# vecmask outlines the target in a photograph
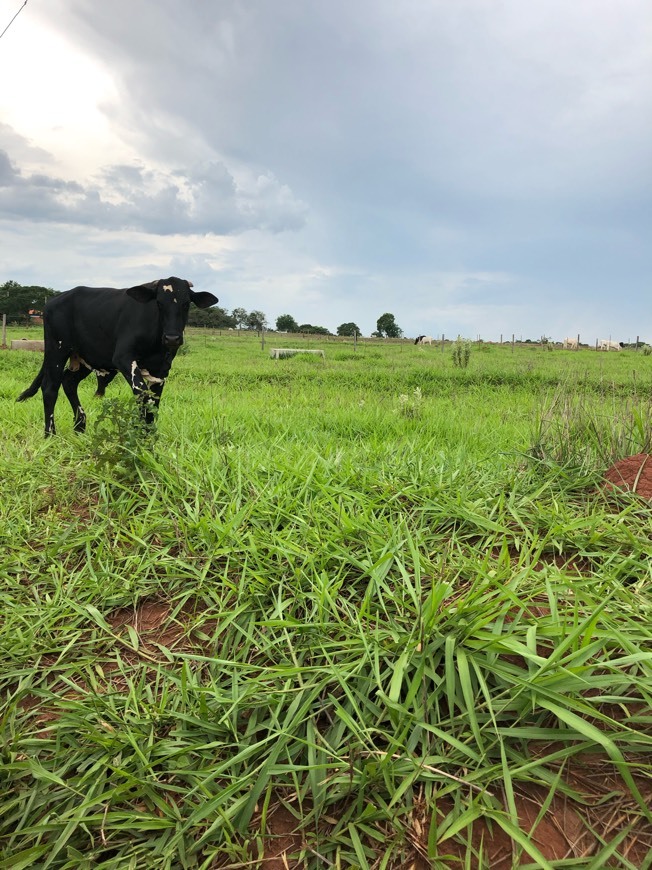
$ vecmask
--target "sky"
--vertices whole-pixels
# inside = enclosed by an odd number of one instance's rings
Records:
[[[426,334],[496,339],[581,336],[582,340],[652,338],[652,4],[647,0],[271,0],[27,0],[0,0],[0,31],[20,12],[0,40],[0,283],[9,280],[64,290],[77,285],[126,287],[174,274],[216,294],[225,309],[263,310],[271,327],[281,313],[332,330],[352,320],[368,336],[383,313],[391,312],[406,336]]]

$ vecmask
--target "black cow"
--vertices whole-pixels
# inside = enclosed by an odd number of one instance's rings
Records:
[[[121,371],[141,406],[146,422],[151,423],[174,358],[181,344],[191,302],[201,308],[209,307],[219,301],[211,292],[193,292],[191,282],[173,277],[124,289],[77,287],[51,298],[44,308],[45,353],[42,366],[32,385],[19,396],[17,402],[34,396],[40,387],[43,394],[46,436],[55,434],[54,409],[61,385],[74,411],[74,429],[79,433],[85,431],[86,417],[78,398],[77,385],[94,370],[102,387]]]

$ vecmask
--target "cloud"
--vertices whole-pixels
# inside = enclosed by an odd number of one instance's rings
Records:
[[[180,234],[233,234],[256,228],[277,232],[301,229],[306,219],[307,207],[295,198],[287,186],[281,184],[270,174],[253,177],[243,173],[238,181],[223,163],[213,162],[202,166],[164,170],[135,165],[116,165],[103,168],[94,181],[71,181],[41,173],[23,173],[13,164],[5,151],[0,151],[0,211],[5,217],[36,221],[52,221],[101,227],[106,230],[132,229],[161,235]]]
[[[406,332],[483,332],[490,322],[501,332],[548,333],[567,318],[628,330],[646,304],[652,270],[650,200],[652,184],[652,16],[645,0],[594,0],[488,3],[484,0],[331,1],[297,0],[179,4],[169,0],[126,1],[90,5],[84,0],[53,0],[30,13],[59,40],[55,53],[44,36],[37,45],[46,63],[63,62],[62,40],[69,42],[76,69],[93,70],[98,92],[50,88],[51,99],[67,99],[71,131],[46,129],[35,101],[33,126],[0,131],[0,145],[11,158],[0,159],[0,215],[71,236],[82,263],[103,272],[112,256],[119,277],[142,268],[178,263],[223,286],[227,307],[259,308],[332,327],[351,319],[370,332],[382,311],[392,311]],[[37,82],[24,100],[17,100],[21,124],[38,92]],[[92,115],[93,136],[84,129]]]

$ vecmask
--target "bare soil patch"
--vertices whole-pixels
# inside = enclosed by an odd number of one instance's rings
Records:
[[[267,820],[267,829],[264,840],[264,856],[260,865],[261,870],[286,870],[290,867],[299,867],[297,857],[302,847],[303,841],[303,834],[298,830],[299,824],[294,816],[283,804],[277,806]]]
[[[620,489],[632,492],[646,499],[652,499],[652,454],[640,453],[617,461],[605,474],[606,489]]]

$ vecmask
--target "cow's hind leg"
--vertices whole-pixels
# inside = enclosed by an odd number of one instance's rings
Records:
[[[45,425],[45,437],[56,434],[54,415],[54,411],[63,374],[63,368],[67,357],[61,353],[51,353],[48,359],[47,342],[41,387],[43,398]]]
[[[97,389],[95,395],[97,397],[103,397],[105,394],[105,390],[109,383],[115,378],[118,373],[117,371],[112,371],[105,374],[97,374]]]
[[[77,389],[79,383],[91,372],[86,366],[81,366],[74,370],[67,368],[65,369],[62,376],[62,386],[72,408],[74,416],[74,432],[81,433],[85,432],[86,424],[86,416],[79,400]]]

